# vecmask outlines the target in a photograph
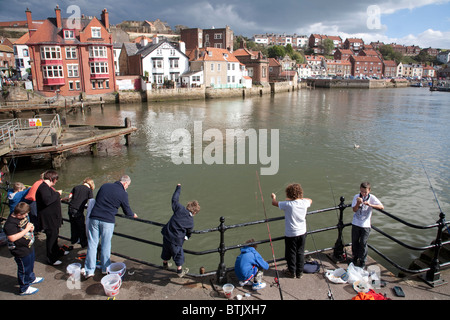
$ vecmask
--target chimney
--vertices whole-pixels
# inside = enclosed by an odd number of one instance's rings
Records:
[[[140,45],[143,47],[147,46],[148,45],[148,41],[147,37],[143,36],[142,37],[140,41]]]
[[[101,20],[107,30],[109,30],[110,27],[109,22],[109,14],[106,8],[105,7],[102,11],[101,16]]]
[[[58,29],[62,28],[62,27],[61,10],[58,5],[57,5],[55,9],[56,17],[56,25]]]
[[[32,14],[28,7],[26,11],[26,14],[27,24],[29,32],[29,36],[31,37],[32,35],[36,30],[33,26],[32,18]]]
[[[179,41],[179,50],[184,54],[186,53],[186,49],[185,42],[181,41]]]

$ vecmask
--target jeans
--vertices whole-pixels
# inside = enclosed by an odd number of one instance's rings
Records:
[[[114,223],[110,223],[94,219],[89,219],[88,228],[88,246],[85,263],[85,274],[88,275],[94,274],[96,266],[97,249],[99,241],[101,241],[101,245],[100,262],[101,262],[102,272],[106,272],[107,267],[111,264],[110,258],[111,250],[111,241],[114,229]]]
[[[36,278],[34,271],[35,253],[34,249],[28,256],[20,258],[16,257],[14,258],[17,264],[18,268],[17,277],[18,275],[18,281],[20,288],[20,294],[26,291],[30,285]]]

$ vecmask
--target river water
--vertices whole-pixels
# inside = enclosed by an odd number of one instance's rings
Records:
[[[349,204],[363,181],[371,181],[373,193],[384,203],[385,210],[415,224],[428,225],[438,220],[439,210],[422,165],[424,165],[443,211],[447,212],[450,207],[448,183],[450,176],[450,137],[448,127],[450,120],[450,94],[443,92],[431,92],[425,88],[401,88],[397,89],[316,89],[241,99],[120,104],[67,115],[67,123],[106,124],[122,125],[127,116],[138,129],[131,137],[131,145],[127,148],[122,137],[100,143],[98,157],[92,157],[87,150],[79,150],[80,154],[69,157],[60,170],[60,179],[56,187],[68,192],[86,177],[93,177],[98,189],[103,183],[116,180],[123,174],[129,174],[133,182],[128,190],[131,206],[140,218],[165,223],[171,216],[171,197],[177,183],[182,184],[181,203],[195,199],[199,201],[202,209],[195,219],[195,230],[217,227],[221,216],[225,217],[226,225],[264,219],[264,209],[258,187],[257,171],[260,179],[267,217],[279,217],[283,212],[270,205],[270,193],[274,191],[279,199],[284,199],[284,187],[291,182],[301,183],[305,196],[314,200],[311,210],[333,207],[343,195]],[[426,246],[435,236],[435,232],[417,230],[406,227],[380,213],[374,213],[372,221],[374,225],[411,245]],[[235,147],[226,143],[226,131],[233,129],[252,130],[262,144],[246,144],[244,164],[225,156],[226,151]],[[113,251],[160,264],[160,249],[114,236]],[[370,243],[405,267],[421,252],[406,250],[372,230]],[[117,231],[161,243],[160,228],[117,218]],[[225,235],[226,246],[242,243],[251,238],[258,240],[268,239],[267,225],[261,224],[257,226],[228,230]],[[18,158],[13,180],[31,184],[47,166],[40,163],[21,165],[24,160]],[[204,235],[195,235],[184,244],[187,249],[198,251],[218,248],[220,235],[216,232]],[[203,256],[186,255],[186,265],[196,274],[200,265],[215,271],[219,262],[217,254]],[[336,242],[337,230],[308,237],[307,250],[331,246]],[[332,212],[308,217],[308,230],[336,225],[338,212]],[[191,164],[175,164],[173,153],[188,138]],[[270,223],[272,237],[283,236],[284,221]],[[268,243],[257,247],[267,260],[272,259],[272,252]],[[233,266],[238,250],[226,252],[226,266]],[[276,258],[284,257],[284,242],[274,243]],[[271,167],[276,174],[262,174],[261,168]],[[351,222],[351,209],[346,209],[344,222]],[[185,138],[172,140],[172,134],[184,132]],[[350,242],[350,228],[346,228],[344,243]],[[250,157],[256,154],[266,156],[252,163]],[[67,222],[60,233],[69,235]],[[373,252],[369,252],[380,262],[385,262]],[[208,164],[211,157],[219,163]],[[200,149],[200,158],[193,156]],[[214,138],[206,139],[209,132]],[[265,141],[264,130],[268,133]]]

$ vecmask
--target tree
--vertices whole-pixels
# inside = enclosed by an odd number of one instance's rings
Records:
[[[334,48],[334,44],[332,40],[327,38],[327,39],[324,40],[322,46],[323,44],[324,54],[326,55],[330,55]]]
[[[276,45],[274,45],[268,49],[268,56],[271,58],[284,57],[286,54],[286,50],[284,46]]]

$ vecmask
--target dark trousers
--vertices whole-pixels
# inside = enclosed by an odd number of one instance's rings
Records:
[[[304,256],[304,252],[306,237],[306,233],[300,236],[292,237],[285,237],[285,257],[287,262],[288,270],[297,276],[303,273],[304,262],[305,262]]]
[[[85,222],[85,218],[83,213],[79,213],[78,211],[73,211],[69,209],[68,215],[69,215],[70,226],[71,234],[71,243],[74,244],[78,242],[79,239],[80,243],[80,244],[83,248],[87,246],[87,239]]]
[[[172,258],[175,263],[177,267],[182,266],[185,260],[184,253],[182,246],[175,245],[171,243],[164,238],[163,239],[163,245],[162,249],[161,258],[162,260],[167,261],[171,259]]]
[[[359,258],[361,264],[364,264],[366,260],[368,252],[368,247],[367,245],[371,229],[372,228],[365,228],[354,225],[352,225],[352,249],[353,261],[355,264]]]
[[[20,258],[18,257],[14,257],[16,263],[18,267],[17,275],[20,288],[20,294],[26,291],[30,285],[36,278],[34,271],[35,254],[34,249],[31,253],[25,257]]]
[[[58,244],[59,228],[55,229],[45,229],[44,231],[46,235],[46,249],[48,261],[51,264],[55,263],[58,259],[60,255],[61,252],[58,250],[60,249]]]

